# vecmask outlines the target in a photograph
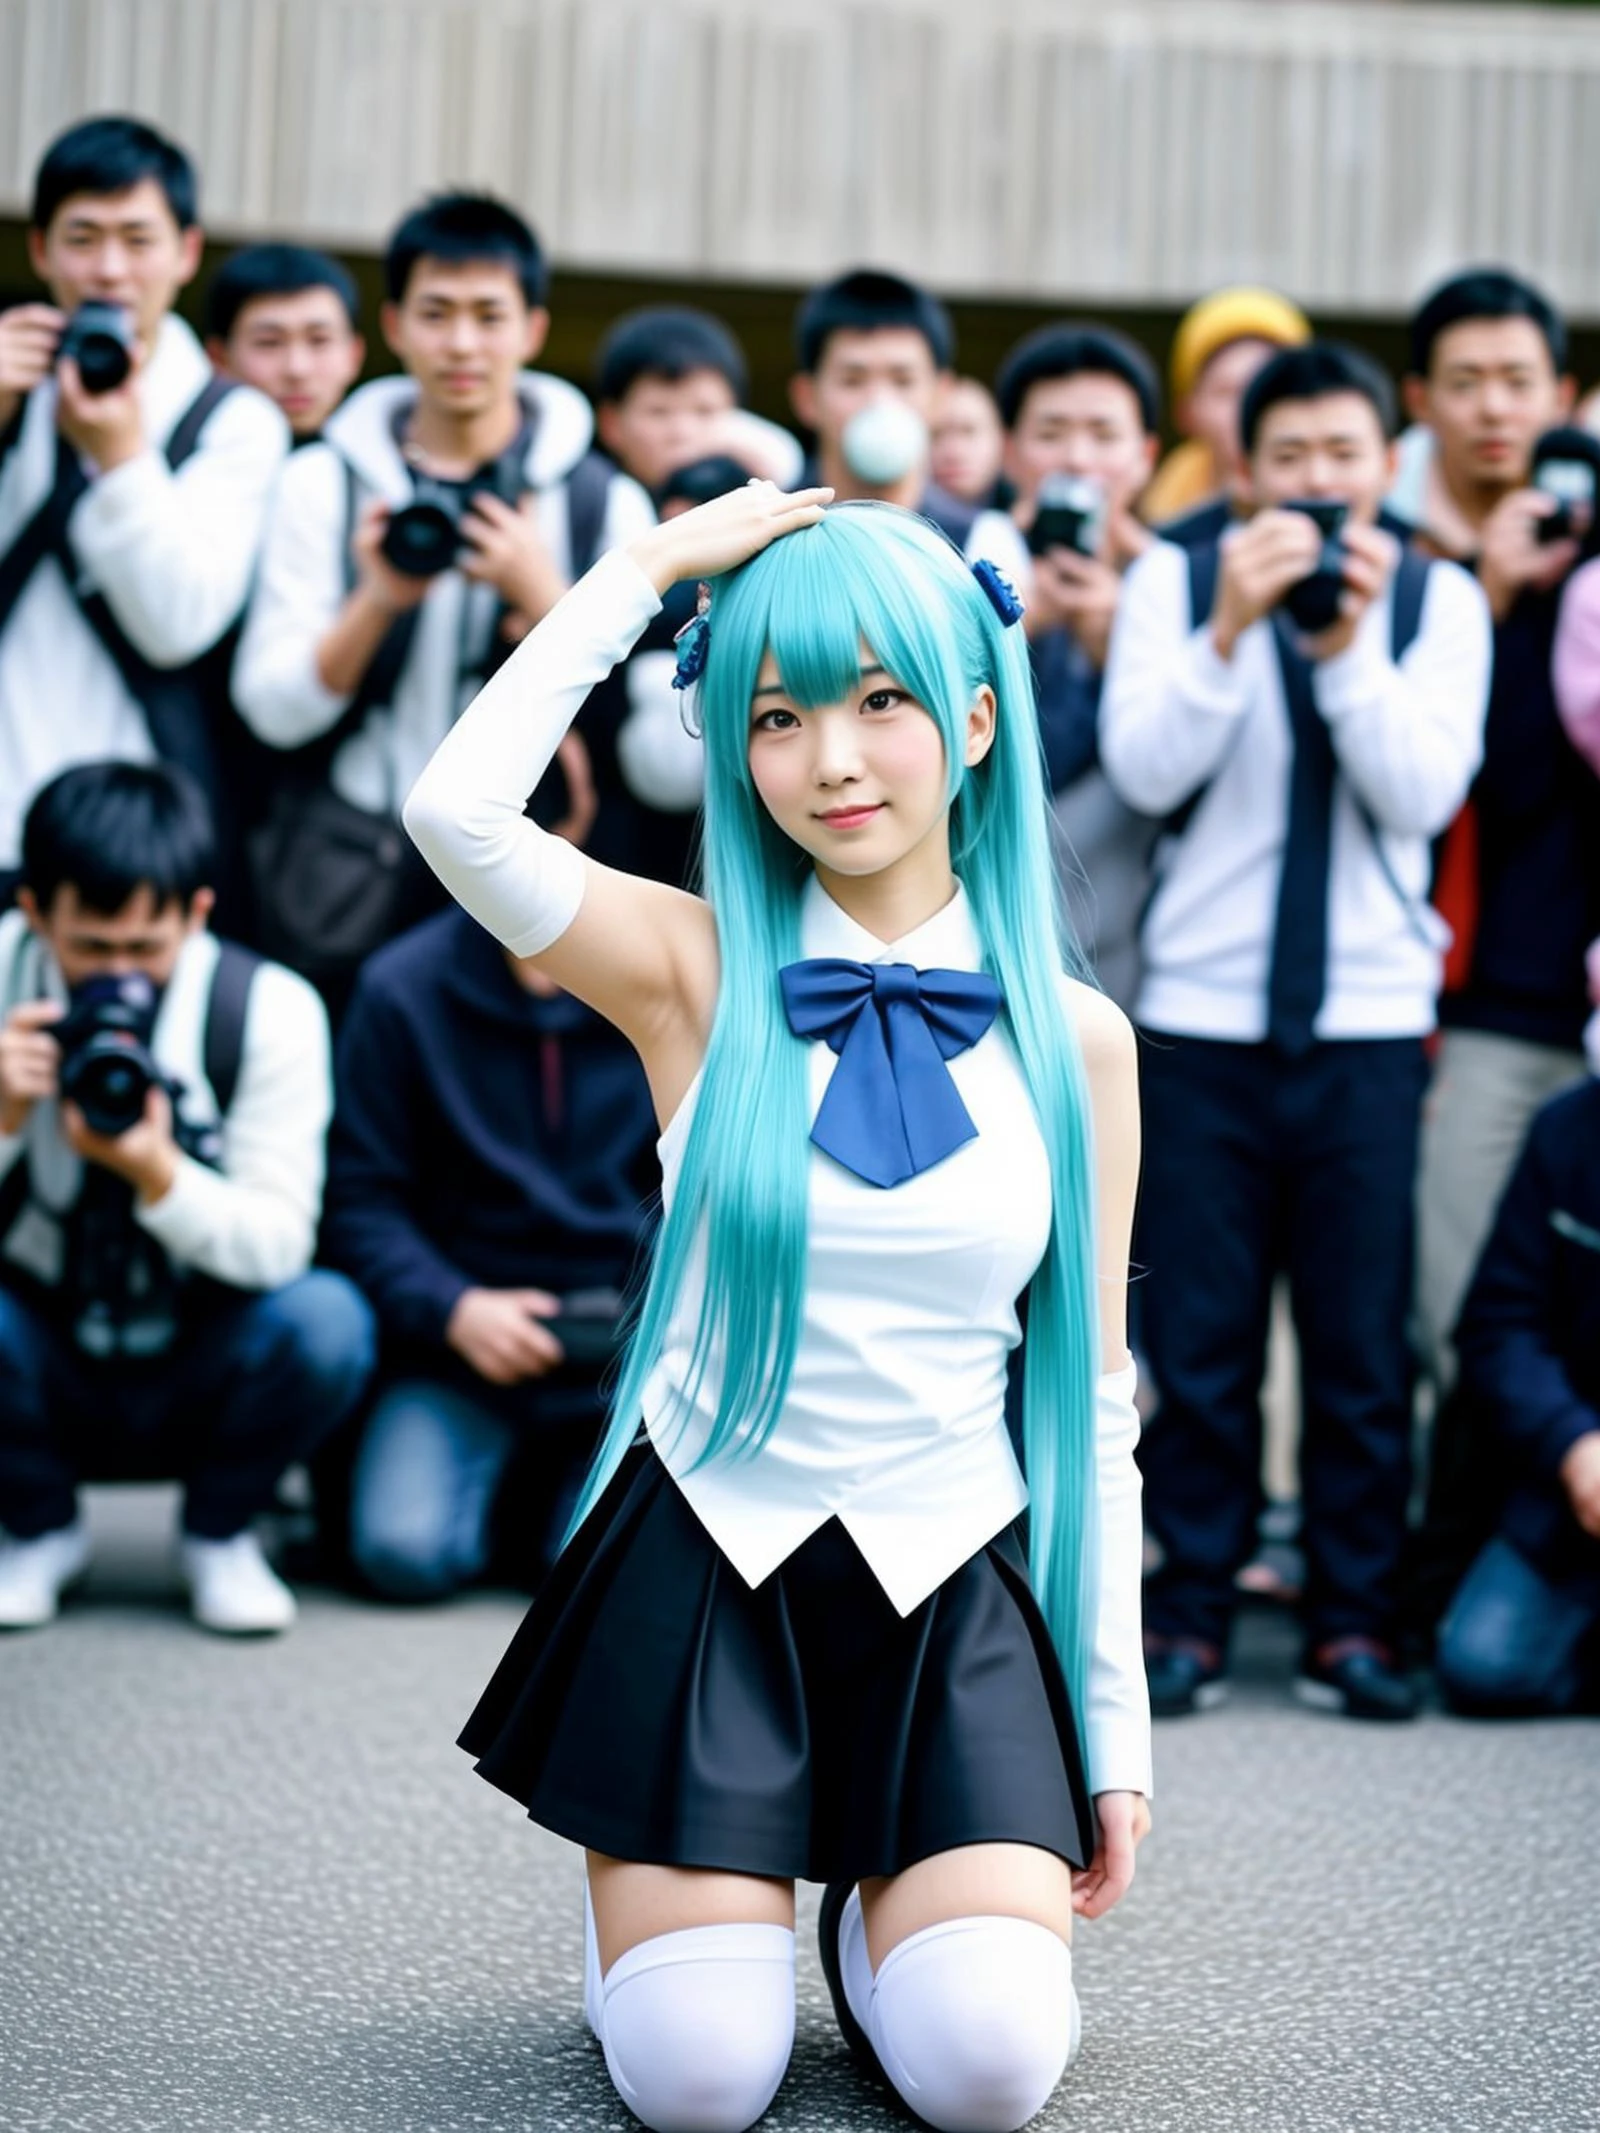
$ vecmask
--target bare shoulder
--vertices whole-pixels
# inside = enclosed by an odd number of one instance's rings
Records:
[[[1082,981],[1063,974],[1061,988],[1064,1008],[1077,1036],[1085,1067],[1092,1083],[1110,1093],[1121,1084],[1135,1082],[1137,1070],[1137,1038],[1129,1017],[1105,993]]]

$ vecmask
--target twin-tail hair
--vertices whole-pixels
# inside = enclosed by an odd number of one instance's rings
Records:
[[[685,1280],[705,1281],[684,1412],[703,1381],[717,1393],[714,1423],[696,1463],[756,1456],[779,1420],[798,1347],[806,1269],[809,1103],[806,1046],[786,1025],[776,972],[800,956],[800,905],[811,862],[770,820],[747,766],[752,692],[769,649],[789,698],[803,710],[841,700],[858,689],[862,642],[939,726],[949,767],[951,858],[967,896],[1048,1152],[1054,1205],[1049,1246],[1028,1291],[1022,1401],[1032,1581],[1081,1713],[1085,1710],[1097,1574],[1094,1412],[1098,1327],[1092,1156],[1083,1063],[1063,998],[1063,969],[1075,959],[1054,896],[1040,742],[1022,630],[1006,628],[955,548],[923,518],[884,504],[842,504],[715,583],[699,707],[706,752],[704,888],[718,925],[722,984],[672,1207],[663,1225],[599,1453],[572,1523],[586,1517],[636,1437],[645,1389]],[[976,767],[963,764],[967,715],[980,686],[992,687],[999,705],[993,744]]]

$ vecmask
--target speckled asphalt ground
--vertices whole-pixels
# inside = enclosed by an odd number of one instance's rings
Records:
[[[634,2124],[613,2097],[578,2008],[578,1857],[477,1781],[452,1736],[515,1623],[517,1602],[489,1596],[436,1612],[396,1615],[314,1593],[292,1638],[246,1649],[204,1638],[181,1613],[163,1550],[171,1499],[159,1490],[93,1494],[101,1551],[89,1590],[48,1633],[0,1642],[0,2128],[9,2133],[598,2133]],[[1600,2126],[1600,1723],[1472,1726],[1438,1716],[1392,1732],[1311,1716],[1290,1704],[1285,1627],[1253,1626],[1229,1708],[1158,1732],[1158,1823],[1132,1896],[1112,1918],[1080,1933],[1075,1961],[1087,2019],[1083,2058],[1038,2127],[1060,2133],[1580,2133]],[[802,1931],[800,2041],[766,2128],[888,2128],[900,2123],[857,2077],[834,2036],[808,1931]]]

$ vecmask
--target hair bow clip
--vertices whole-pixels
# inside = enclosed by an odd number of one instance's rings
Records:
[[[971,565],[972,573],[1004,626],[1009,627],[1020,620],[1025,610],[1025,604],[1011,579],[995,564],[987,559],[978,559]]]
[[[678,660],[671,686],[684,692],[698,682],[704,670],[709,652],[711,591],[708,583],[702,580],[698,586],[695,612],[673,638]]]

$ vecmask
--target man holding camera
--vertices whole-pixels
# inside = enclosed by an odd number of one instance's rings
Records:
[[[1023,626],[1030,641],[1047,773],[1064,842],[1064,891],[1076,930],[1106,992],[1131,1009],[1137,981],[1139,913],[1144,899],[1152,825],[1123,805],[1099,769],[1097,725],[1102,676],[1126,568],[1152,541],[1133,510],[1156,459],[1160,391],[1153,368],[1138,345],[1111,329],[1091,324],[1061,324],[1033,333],[1008,354],[996,379],[997,398],[1006,430],[1004,469],[1018,496],[1014,511],[1033,559]]]
[[[509,1574],[531,1586],[557,1549],[603,1420],[602,1373],[615,1352],[621,1304],[658,1176],[653,1107],[636,1053],[604,1020],[506,952],[466,914],[452,908],[380,951],[364,969],[341,1034],[323,1249],[374,1301],[382,1332],[381,1388],[354,1455],[349,1543],[355,1564],[375,1590],[392,1600],[439,1600],[489,1568],[497,1512],[515,1504],[515,1523],[502,1519],[500,1555]]]
[[[557,378],[528,370],[548,334],[547,268],[535,235],[513,210],[486,196],[453,193],[430,200],[404,217],[388,246],[382,332],[407,373],[358,388],[284,470],[234,671],[234,699],[247,724],[272,747],[302,751],[305,782],[286,789],[253,848],[261,943],[343,1003],[362,957],[437,905],[440,892],[399,828],[399,808],[416,776],[487,674],[597,555],[654,523],[645,492],[591,451],[592,417],[584,396]],[[567,790],[552,812],[591,816],[597,794],[615,794],[615,727],[622,707],[610,698],[581,719],[559,760]],[[627,858],[604,840],[626,827],[603,819],[594,847],[601,858]]]
[[[1355,350],[1318,342],[1273,357],[1247,389],[1240,422],[1254,516],[1210,547],[1154,546],[1128,575],[1101,708],[1101,758],[1128,803],[1166,821],[1143,941],[1145,1161],[1138,1256],[1149,1271],[1142,1322],[1159,1405],[1142,1450],[1148,1518],[1165,1554],[1146,1601],[1152,1705],[1168,1714],[1200,1708],[1223,1692],[1234,1577],[1252,1549],[1260,1498],[1260,1388],[1273,1279],[1286,1271],[1302,1360],[1307,1649],[1298,1688],[1305,1700],[1354,1716],[1409,1718],[1416,1698],[1390,1647],[1408,1487],[1410,1391],[1406,1334],[1418,1117],[1441,965],[1436,922],[1426,904],[1429,840],[1456,810],[1479,760],[1490,651],[1486,602],[1465,571],[1409,555],[1374,523],[1391,473],[1394,406],[1388,379]]]
[[[154,130],[132,119],[105,116],[76,125],[52,144],[37,171],[28,243],[30,260],[52,299],[0,313],[0,889],[15,881],[22,819],[32,795],[69,763],[100,758],[175,760],[199,777],[214,805],[221,799],[212,712],[191,670],[240,613],[249,586],[272,480],[288,446],[283,418],[258,394],[215,381],[199,341],[170,308],[200,261],[195,175],[186,155]]]
[[[217,941],[206,929],[215,856],[209,812],[193,780],[162,765],[89,763],[61,774],[35,798],[23,826],[21,908],[0,918],[0,1527],[0,1628],[42,1626],[89,1557],[75,1496],[82,1479],[180,1476],[186,1485],[180,1563],[197,1621],[221,1633],[260,1633],[287,1628],[295,1605],[262,1556],[250,1523],[271,1504],[277,1479],[351,1409],[372,1367],[371,1312],[346,1280],[310,1268],[331,1099],[326,1018],[313,992],[290,973]]]
[[[1582,1034],[1588,1010],[1584,952],[1600,930],[1600,781],[1563,732],[1554,696],[1553,647],[1563,588],[1577,561],[1596,547],[1593,504],[1576,523],[1545,485],[1545,442],[1559,443],[1572,402],[1564,323],[1549,301],[1526,281],[1500,270],[1480,269],[1453,278],[1431,293],[1412,320],[1408,406],[1433,439],[1422,510],[1427,545],[1474,568],[1494,619],[1494,669],[1482,768],[1439,857],[1438,900],[1456,934],[1440,1014],[1444,1027],[1424,1138],[1419,1203],[1419,1313],[1429,1370],[1442,1393],[1454,1380],[1453,1326],[1500,1197],[1536,1110],[1583,1074]],[[1581,435],[1572,440],[1580,454],[1596,448]]]

